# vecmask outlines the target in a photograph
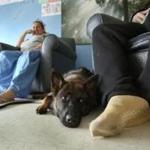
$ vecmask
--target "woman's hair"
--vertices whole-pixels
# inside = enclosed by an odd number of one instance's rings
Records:
[[[45,32],[46,32],[45,29],[45,24],[40,20],[36,20],[32,22],[34,23],[32,24],[36,23],[40,24],[44,31]]]

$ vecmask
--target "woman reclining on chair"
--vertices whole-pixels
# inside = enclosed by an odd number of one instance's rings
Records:
[[[19,97],[23,98],[27,97],[30,92],[32,82],[36,74],[39,65],[40,59],[40,51],[44,39],[47,35],[43,22],[39,20],[37,20],[33,22],[32,29],[29,29],[23,32],[20,37],[18,41],[16,46],[20,48],[21,51],[11,51],[11,49],[6,51],[4,50],[0,52],[0,99],[0,103],[6,103],[4,102],[14,101],[14,97]],[[26,39],[26,35],[30,35],[29,34],[33,37],[29,40],[24,40]]]

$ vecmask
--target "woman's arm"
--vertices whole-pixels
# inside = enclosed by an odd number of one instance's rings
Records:
[[[16,44],[16,47],[21,47],[21,45],[24,41],[27,34],[33,34],[33,30],[31,29],[27,29],[29,30],[24,31],[20,36]]]

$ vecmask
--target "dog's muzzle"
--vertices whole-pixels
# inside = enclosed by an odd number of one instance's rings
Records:
[[[62,123],[66,126],[72,128],[78,127],[81,121],[81,115],[72,115],[68,113],[68,114],[65,115],[62,119]]]

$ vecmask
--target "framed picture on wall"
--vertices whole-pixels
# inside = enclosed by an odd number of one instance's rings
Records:
[[[104,13],[115,17],[121,20],[128,21],[130,18],[132,13],[139,9],[140,7],[149,1],[149,0],[103,0],[62,0],[62,36],[65,37],[70,37],[75,38],[77,44],[87,44],[91,43],[91,41],[86,34],[86,25],[87,21],[93,14],[98,13]]]

